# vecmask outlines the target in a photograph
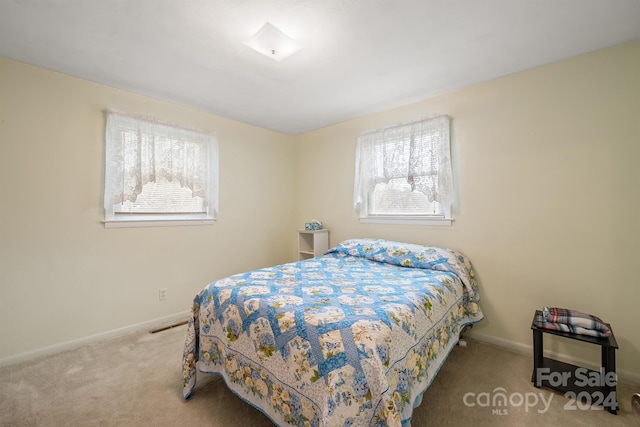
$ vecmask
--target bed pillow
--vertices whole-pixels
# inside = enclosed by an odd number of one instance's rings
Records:
[[[362,238],[346,240],[326,252],[327,254],[334,253],[342,254],[364,258],[379,262],[406,267],[426,269],[450,272],[459,277],[469,292],[474,292],[475,280],[475,274],[469,259],[457,250],[445,248],[406,243],[381,239]]]

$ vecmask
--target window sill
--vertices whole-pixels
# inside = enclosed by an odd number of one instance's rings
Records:
[[[214,224],[216,220],[215,218],[206,218],[202,217],[194,218],[189,218],[185,217],[181,218],[165,218],[151,215],[138,217],[114,218],[103,220],[102,222],[106,228],[128,228],[151,227],[185,226],[210,225]]]
[[[453,219],[441,216],[427,217],[413,217],[391,216],[370,216],[366,218],[360,218],[360,224],[378,224],[401,225],[439,226],[451,226]]]

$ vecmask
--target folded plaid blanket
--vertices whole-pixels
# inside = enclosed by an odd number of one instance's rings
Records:
[[[536,317],[536,326],[547,329],[597,337],[603,337],[610,336],[611,332],[608,326],[598,317],[573,310],[553,307],[544,307],[542,311],[542,315]]]

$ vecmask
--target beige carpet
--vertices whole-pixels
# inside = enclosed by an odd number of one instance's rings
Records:
[[[140,333],[33,361],[0,369],[0,426],[201,426],[240,427],[273,425],[263,414],[242,401],[229,391],[219,377],[200,374],[192,399],[184,401],[181,395],[181,356],[186,327],[179,327],[155,334]],[[585,409],[567,410],[563,407],[570,401],[562,395],[534,388],[529,380],[532,367],[531,357],[515,353],[493,346],[469,340],[466,348],[456,347],[424,397],[423,403],[414,412],[412,427],[434,426],[637,426],[631,412],[630,400],[633,393],[640,391],[639,387],[619,383],[618,392],[621,408],[617,416],[601,410]],[[490,395],[498,387],[503,387],[513,404],[500,408],[478,406],[484,396]],[[547,412],[541,400],[534,406],[533,396],[541,394],[550,404]],[[532,405],[528,408],[517,403],[528,397]],[[502,409],[501,415],[493,412]]]

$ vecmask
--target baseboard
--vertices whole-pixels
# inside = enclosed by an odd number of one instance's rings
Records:
[[[490,344],[532,357],[533,351],[533,346],[484,334],[472,330],[467,332],[467,336],[480,342]],[[578,366],[583,366],[590,369],[598,370],[599,366],[594,362],[555,352],[544,350],[545,357],[549,357]],[[618,380],[627,383],[636,385],[640,385],[640,374],[638,373],[618,368],[617,371]]]
[[[171,315],[101,333],[22,353],[0,359],[0,367],[7,366],[58,353],[75,349],[90,344],[120,337],[136,332],[161,328],[178,322],[182,322],[188,319],[189,312],[185,311]],[[532,355],[532,345],[525,344],[493,336],[470,330],[465,334],[475,340],[507,349],[521,354]],[[593,362],[545,350],[545,356],[555,358],[564,362],[593,369],[598,369]],[[640,374],[618,368],[617,373],[620,381],[636,384],[640,384]]]
[[[178,322],[182,322],[188,319],[189,312],[185,311],[155,319],[101,333],[37,349],[0,359],[0,367],[11,365],[71,350],[90,344],[98,342],[105,341],[124,336],[137,332],[165,327]]]

